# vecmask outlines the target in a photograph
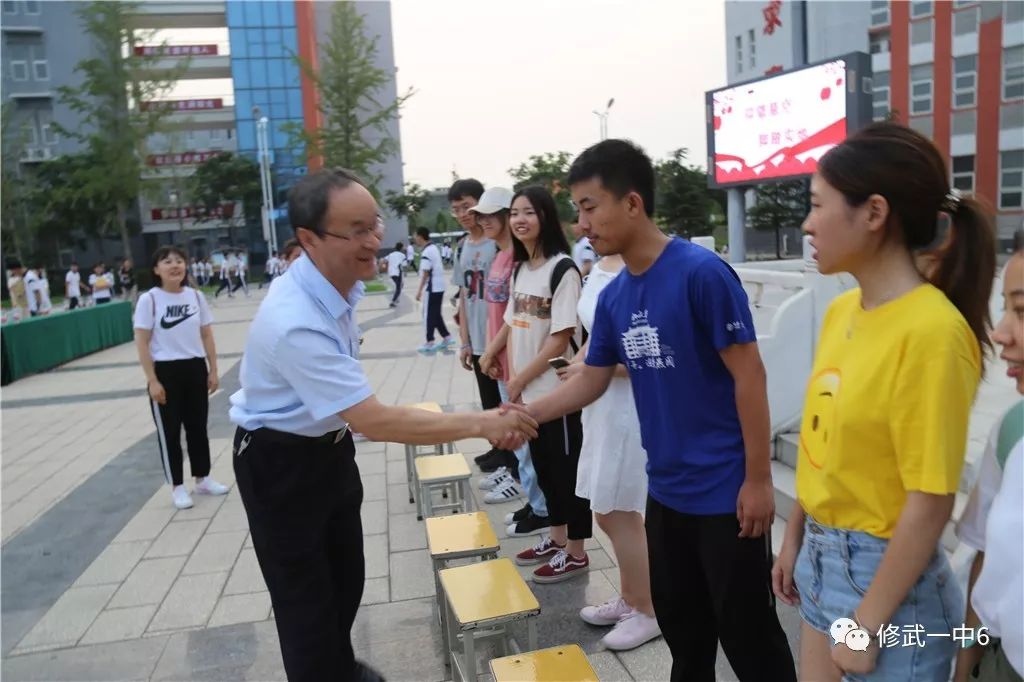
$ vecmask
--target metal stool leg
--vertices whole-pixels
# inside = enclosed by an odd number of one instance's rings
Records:
[[[536,651],[538,647],[537,640],[537,632],[536,617],[531,617],[527,619],[528,639],[528,651]]]
[[[465,665],[464,678],[468,682],[473,682],[477,680],[476,669],[475,634],[475,630],[470,629],[463,632],[463,645]]]
[[[409,496],[409,503],[415,503],[413,480],[414,478],[414,461],[415,457],[413,452],[415,447],[407,444],[405,447],[405,456],[407,475],[407,484]]]

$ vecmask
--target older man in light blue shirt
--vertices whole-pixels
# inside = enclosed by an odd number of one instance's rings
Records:
[[[233,462],[255,549],[272,600],[286,672],[290,681],[379,680],[369,667],[355,661],[349,633],[362,595],[364,572],[360,510],[363,493],[350,429],[377,441],[431,444],[482,436],[493,443],[516,444],[536,435],[536,422],[518,411],[439,415],[419,410],[382,405],[374,396],[358,360],[359,336],[354,309],[364,293],[362,281],[374,276],[381,240],[376,201],[357,178],[344,170],[325,170],[306,176],[289,193],[289,215],[304,254],[275,282],[252,324],[241,367],[241,389],[231,396],[231,419],[236,425]]]

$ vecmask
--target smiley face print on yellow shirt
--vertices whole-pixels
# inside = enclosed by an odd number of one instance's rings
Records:
[[[822,467],[828,451],[830,436],[834,439],[835,433],[837,404],[841,383],[841,373],[839,369],[827,368],[819,372],[810,380],[806,397],[803,420],[799,441],[800,449],[811,465],[818,469]]]

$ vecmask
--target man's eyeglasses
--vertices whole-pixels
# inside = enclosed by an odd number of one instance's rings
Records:
[[[384,230],[377,227],[356,229],[348,235],[343,235],[325,231],[318,233],[324,236],[329,236],[341,240],[350,241],[367,242],[372,237],[379,241],[384,239]]]

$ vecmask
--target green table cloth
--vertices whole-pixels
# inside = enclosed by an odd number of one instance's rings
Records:
[[[3,386],[29,374],[44,371],[105,348],[128,342],[133,339],[132,310],[130,302],[114,302],[102,305],[27,319],[0,327],[0,344],[2,348],[2,363],[0,382]]]

